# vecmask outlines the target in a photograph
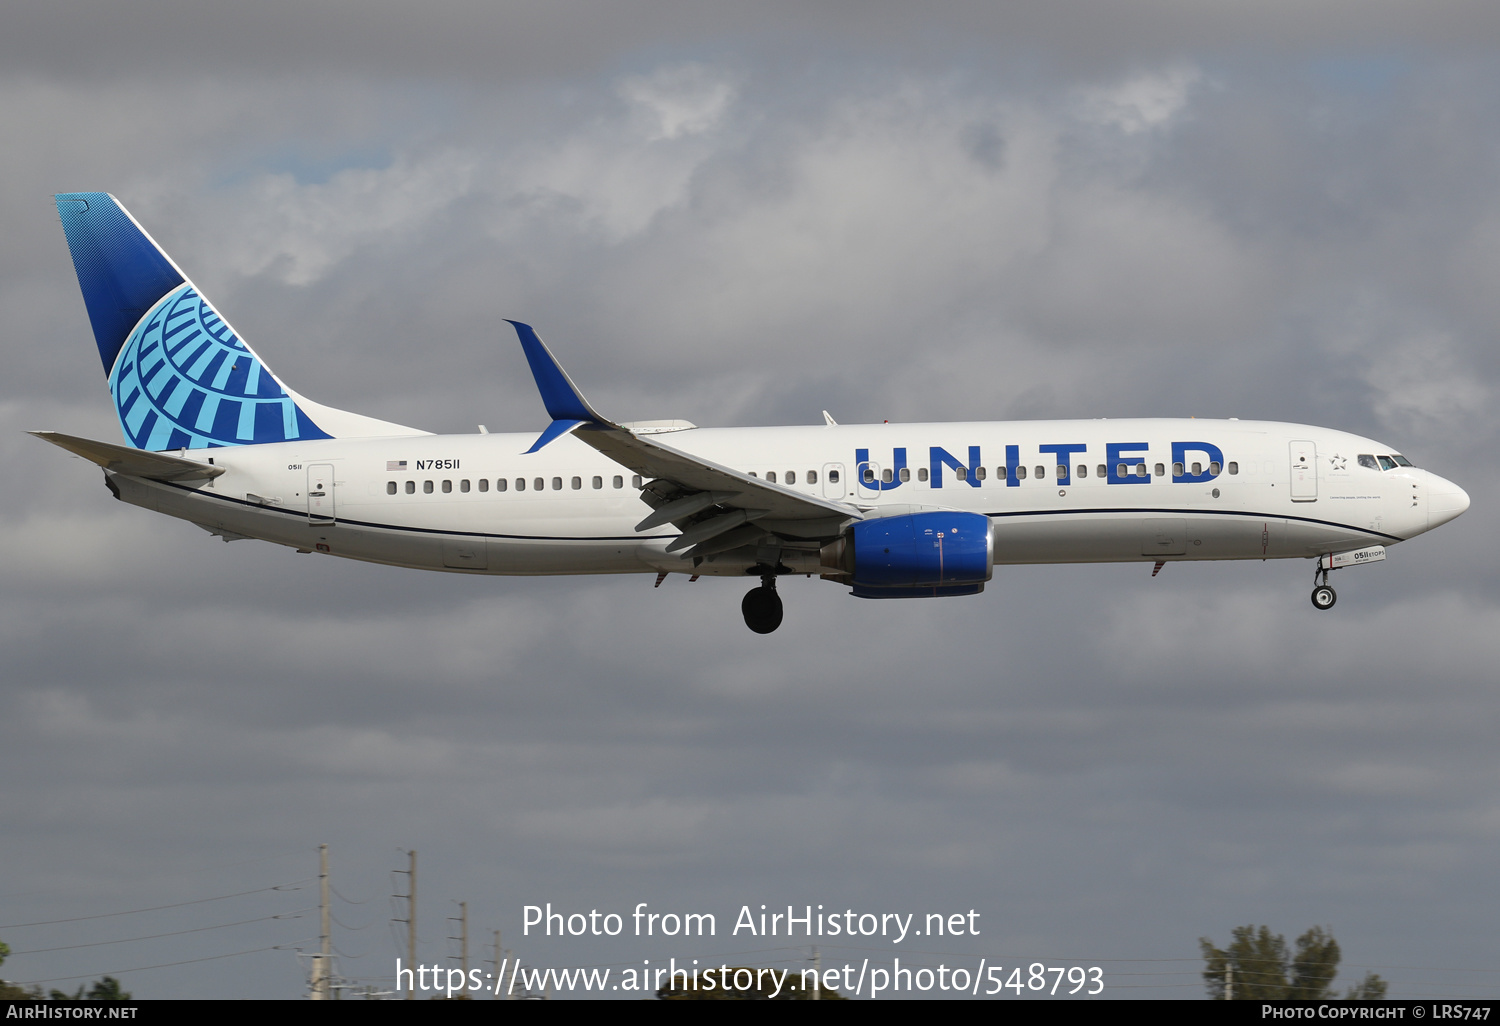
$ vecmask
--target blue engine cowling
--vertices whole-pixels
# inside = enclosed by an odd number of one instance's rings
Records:
[[[993,548],[989,518],[977,513],[936,511],[863,520],[855,523],[837,552],[837,563],[845,570],[858,598],[976,594],[993,575]]]

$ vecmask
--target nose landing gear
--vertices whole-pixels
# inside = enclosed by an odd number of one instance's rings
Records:
[[[783,604],[776,589],[774,572],[762,575],[761,585],[748,592],[742,600],[742,611],[747,627],[757,634],[771,634],[781,625],[783,618]]]
[[[1315,586],[1311,594],[1311,602],[1317,610],[1327,610],[1332,608],[1336,602],[1337,598],[1336,592],[1328,583],[1329,574],[1331,569],[1332,557],[1325,556],[1319,558],[1315,575]]]

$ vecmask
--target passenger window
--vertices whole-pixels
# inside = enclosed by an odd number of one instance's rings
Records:
[[[641,475],[632,475],[632,488],[639,490],[642,486],[642,479]]]
[[[1028,469],[1024,466],[1018,466],[1016,469],[1016,475],[1018,480],[1025,480],[1028,475]]]
[[[1064,465],[1057,465],[1055,469],[1057,479],[1061,480],[1068,477],[1068,468]]]
[[[788,471],[785,475],[785,483],[789,485],[796,485],[796,473],[793,471]]]
[[[1126,464],[1121,463],[1116,465],[1116,476],[1122,478],[1128,476],[1129,470]]]
[[[1239,471],[1238,462],[1232,461],[1228,465],[1228,472],[1230,476],[1237,476]]]
[[[442,483],[442,493],[451,493],[453,489],[452,480],[444,480]]]
[[[1163,464],[1157,463],[1155,466],[1155,477],[1163,477],[1165,474],[1165,468]]]
[[[1046,475],[1045,467],[1041,466],[1037,466],[1035,469],[1035,475],[1038,480],[1044,480]]]
[[[929,470],[926,468],[918,468],[918,482],[927,482],[929,478]]]
[[[777,483],[777,474],[773,471],[768,471],[765,476],[766,481],[770,483]]]
[[[1210,474],[1217,477],[1221,471],[1221,464],[1217,461],[1211,461],[1209,465]]]
[[[526,479],[522,478],[517,478],[515,481],[515,489],[518,491],[524,491],[526,488]]]
[[[411,480],[405,481],[405,492],[408,494],[414,494],[415,490],[415,482]]]
[[[485,493],[489,491],[489,479],[480,479],[478,483],[478,492]]]
[[[397,494],[397,485],[395,481],[388,482],[386,492],[391,495]]]
[[[975,470],[976,479],[983,481],[987,479],[987,469],[981,465]]]
[[[1076,468],[1076,476],[1082,479],[1088,477],[1088,469],[1086,465],[1078,465]]]
[[[1107,465],[1102,464],[1097,466],[1097,477],[1102,478],[1107,478]]]
[[[593,489],[598,490],[603,488],[603,480],[602,476],[593,476],[591,484]]]
[[[1183,462],[1174,462],[1173,467],[1173,475],[1176,477],[1180,477],[1184,476],[1185,468]]]
[[[575,476],[571,478],[571,488],[574,490],[578,490],[582,488],[582,478]]]
[[[1201,462],[1194,462],[1192,465],[1192,474],[1196,477],[1202,475],[1202,467]]]
[[[818,481],[817,471],[811,470],[806,473],[806,480],[809,485],[815,485]]]
[[[747,475],[753,478],[757,478],[758,474],[753,471],[749,471]]]
[[[887,468],[882,471],[882,481],[885,483],[892,483],[894,479],[892,469]]]
[[[873,468],[865,467],[862,472],[863,481],[868,484],[874,483],[875,478]]]
[[[434,484],[431,480],[423,481],[423,492],[426,494],[431,494],[434,490]]]
[[[507,491],[508,485],[508,479],[501,478],[496,480],[495,484],[497,492],[503,492]]]
[[[612,481],[613,488],[619,489],[623,487],[623,477],[620,475],[614,475]]]
[[[955,477],[958,481],[967,481],[967,468],[961,466],[954,469]]]
[[[470,482],[467,478],[460,481],[460,492],[467,493],[470,491]]]
[[[1385,455],[1379,455],[1378,457],[1380,464],[1381,470],[1390,470],[1395,469],[1396,465],[1394,461]]]
[[[553,477],[551,486],[553,490],[561,490],[563,486],[562,477]]]
[[[545,489],[545,478],[537,477],[532,481],[533,490],[540,491]]]
[[[1357,456],[1357,461],[1360,466],[1377,471],[1379,468],[1374,456],[1370,454],[1361,454]]]
[[[1135,466],[1134,472],[1137,477],[1141,477],[1143,478],[1147,476],[1147,467],[1145,463],[1140,463]]]
[[[829,483],[839,483],[840,479],[840,471],[836,470],[830,470],[828,475]]]

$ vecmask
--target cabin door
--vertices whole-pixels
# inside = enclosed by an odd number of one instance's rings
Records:
[[[1290,499],[1295,502],[1305,502],[1316,501],[1318,497],[1317,472],[1316,460],[1317,456],[1315,442],[1308,440],[1296,440],[1289,443],[1291,486]]]

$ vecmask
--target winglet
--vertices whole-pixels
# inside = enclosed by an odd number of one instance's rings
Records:
[[[595,412],[530,325],[514,320],[509,320],[515,329],[547,411],[553,420],[527,453],[534,453],[556,438],[585,424],[595,423],[605,425],[610,423]]]

